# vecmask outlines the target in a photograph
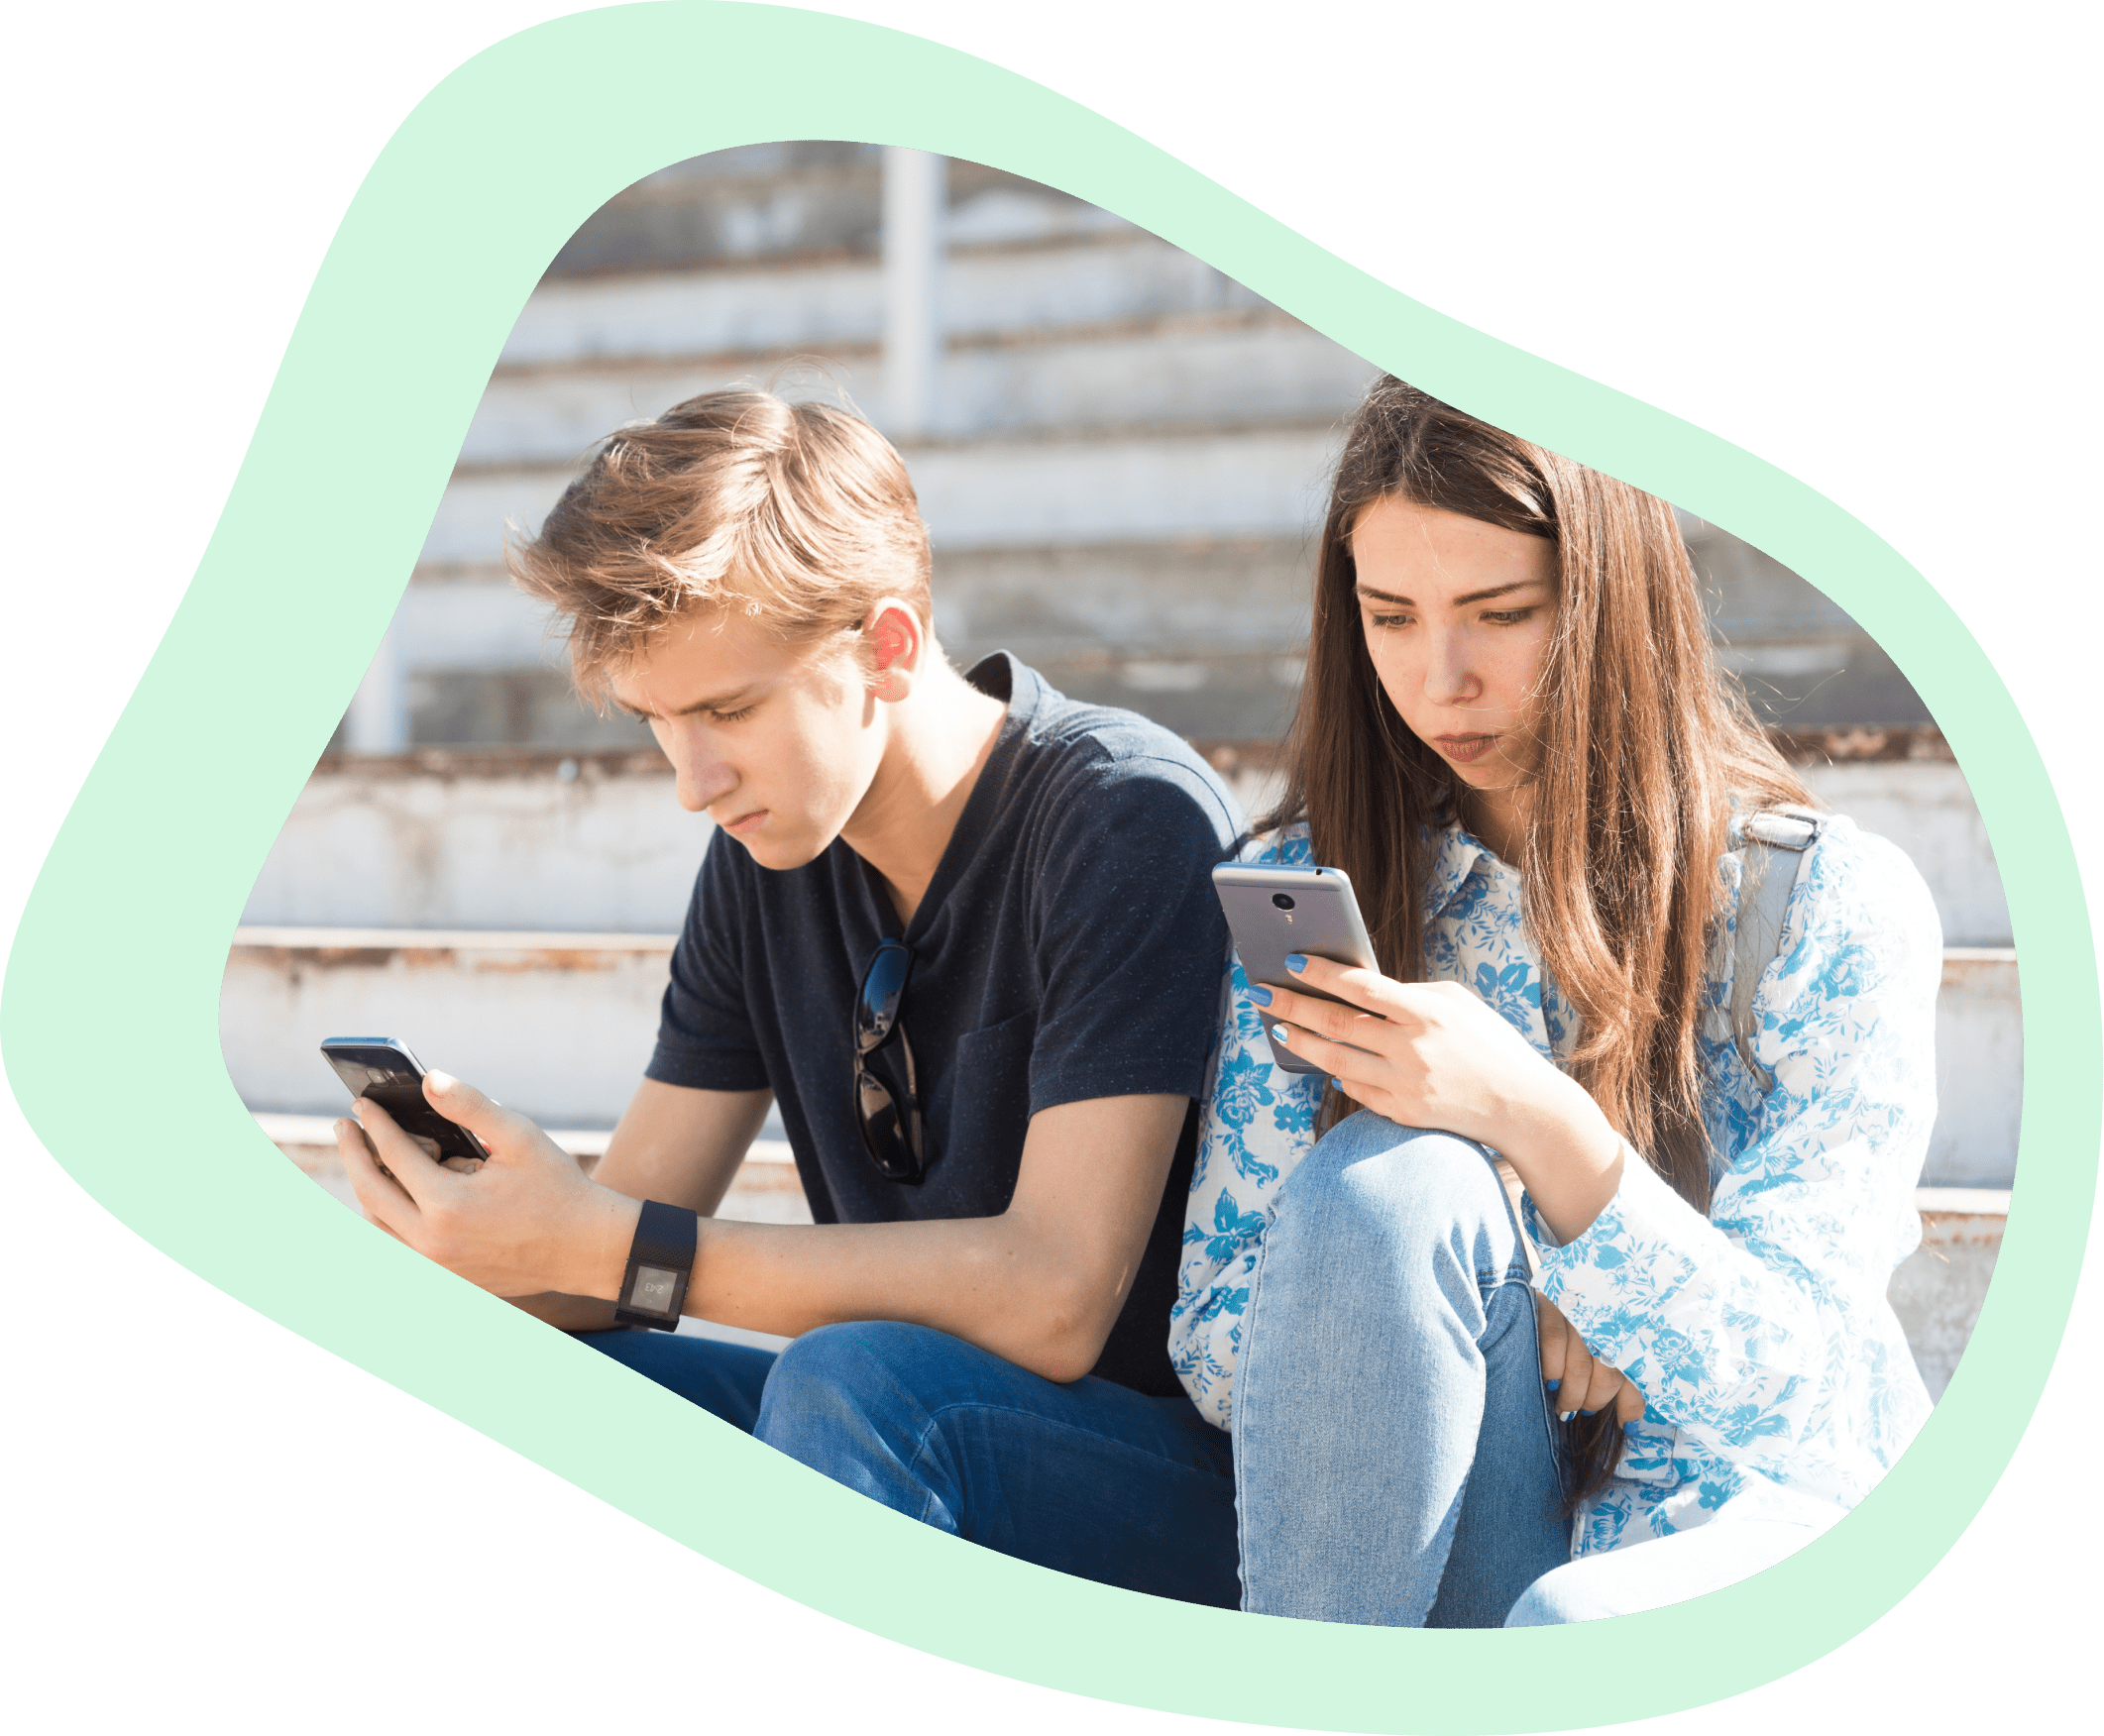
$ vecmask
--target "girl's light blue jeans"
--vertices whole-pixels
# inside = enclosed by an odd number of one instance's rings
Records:
[[[1483,1147],[1446,1133],[1408,1130],[1362,1110],[1323,1137],[1284,1183],[1246,1303],[1232,1429],[1245,1610],[1331,1621],[1393,1626],[1497,1626],[1533,1581],[1571,1560],[1556,1425],[1542,1380],[1527,1255],[1493,1160]]]

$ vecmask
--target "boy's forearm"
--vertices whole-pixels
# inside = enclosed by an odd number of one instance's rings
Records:
[[[612,1302],[555,1292],[542,1292],[508,1298],[516,1308],[561,1331],[577,1333],[610,1330],[615,1324]]]
[[[1157,1095],[1070,1102],[1035,1116],[1009,1209],[994,1217],[844,1225],[783,1226],[702,1218],[684,1312],[721,1324],[790,1338],[837,1321],[888,1320],[940,1329],[1056,1381],[1077,1379],[1095,1365],[1138,1272],[1189,1099]],[[600,1187],[574,1206],[576,1234],[555,1238],[545,1283],[566,1296],[533,1298],[528,1307],[538,1316],[573,1332],[610,1325],[635,1222],[633,1199]]]
[[[1056,1311],[1031,1304],[1032,1286],[1016,1268],[1021,1262],[992,1251],[999,1241],[998,1220],[952,1220],[936,1225],[779,1226],[704,1219],[684,1312],[697,1318],[789,1338],[832,1322],[880,1318],[936,1327],[1041,1372],[1067,1367],[1050,1341]],[[613,1294],[625,1270],[609,1263],[602,1295],[585,1296],[549,1291],[510,1298],[514,1306],[560,1331],[583,1334],[615,1328]],[[968,1277],[974,1266],[987,1273],[1007,1269],[1006,1285]]]
[[[1047,1251],[1007,1218],[849,1225],[784,1226],[702,1219],[695,1261],[683,1310],[688,1316],[789,1338],[834,1322],[881,1319],[928,1326],[948,1333],[1052,1378],[1072,1380],[1092,1366],[1132,1278],[1129,1270],[1110,1296],[1084,1297]],[[513,1298],[514,1305],[561,1331],[588,1332],[613,1328],[613,1301],[625,1264],[605,1256],[589,1277],[591,1296],[548,1292]]]

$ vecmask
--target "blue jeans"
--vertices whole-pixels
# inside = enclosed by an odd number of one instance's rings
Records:
[[[1092,1376],[1061,1386],[948,1335],[913,1324],[866,1322],[826,1326],[798,1338],[780,1354],[658,1332],[587,1334],[582,1341],[812,1467],[897,1511],[1015,1558],[1078,1576],[1174,1599],[1234,1608],[1238,1598],[1231,1444],[1181,1397],[1155,1398]]]
[[[1408,1130],[1362,1110],[1323,1137],[1284,1183],[1250,1285],[1232,1415],[1245,1610],[1331,1621],[1390,1626],[1497,1626],[1532,1581],[1571,1560],[1556,1427],[1540,1376],[1537,1332],[1525,1250],[1493,1161],[1482,1147],[1449,1134]]]

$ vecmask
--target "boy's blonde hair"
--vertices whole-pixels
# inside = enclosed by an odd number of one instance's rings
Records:
[[[537,536],[507,546],[506,563],[515,581],[566,619],[573,676],[580,693],[605,710],[609,676],[674,617],[702,605],[741,609],[792,641],[815,640],[857,627],[882,597],[902,597],[931,628],[929,541],[903,462],[873,426],[842,409],[751,389],[724,389],[690,398],[650,423],[626,427],[609,436],[548,514]]]

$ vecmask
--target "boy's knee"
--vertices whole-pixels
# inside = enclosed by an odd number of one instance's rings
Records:
[[[764,1387],[754,1433],[756,1438],[836,1480],[883,1498],[876,1484],[901,1460],[912,1455],[914,1442],[927,1423],[925,1408],[899,1375],[906,1360],[899,1338],[923,1330],[887,1322],[856,1322],[822,1326],[793,1340],[779,1356]]]
[[[862,1410],[876,1394],[895,1384],[896,1347],[890,1342],[896,1335],[916,1330],[889,1322],[850,1322],[821,1326],[791,1341],[778,1356],[764,1388],[761,1429],[764,1435],[769,1418]]]

